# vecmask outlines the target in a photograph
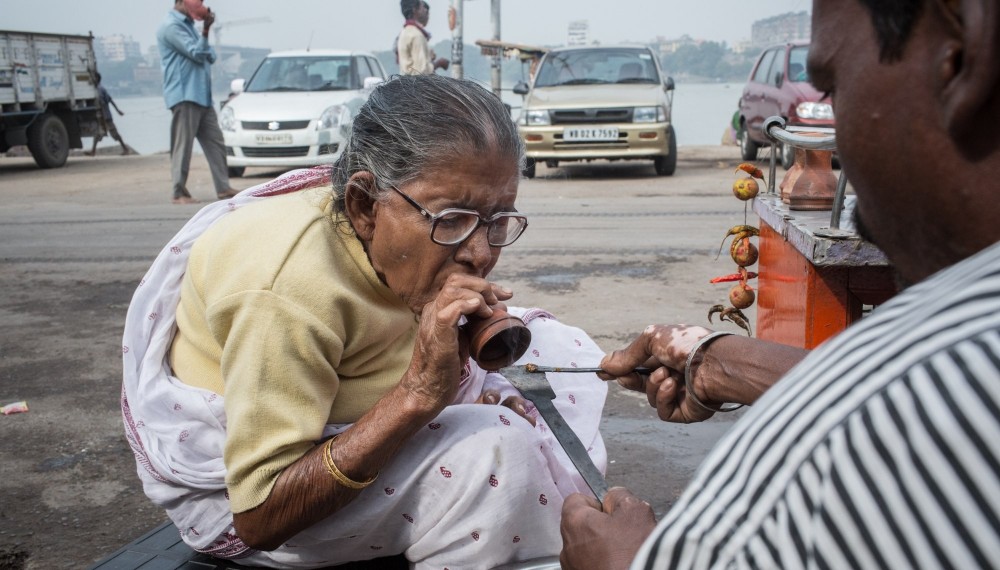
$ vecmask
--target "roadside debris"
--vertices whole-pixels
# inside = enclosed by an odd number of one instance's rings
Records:
[[[17,413],[28,412],[29,410],[26,401],[19,401],[21,402],[16,402],[0,407],[0,411],[4,416],[9,415]]]

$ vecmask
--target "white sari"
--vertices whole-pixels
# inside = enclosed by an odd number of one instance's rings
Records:
[[[231,211],[270,197],[330,183],[329,166],[290,172],[270,182],[247,189],[228,201],[211,204],[197,213],[162,250],[139,285],[129,307],[124,334],[122,409],[127,438],[136,457],[138,474],[149,499],[165,509],[189,547],[215,557],[238,559],[242,564],[281,567],[319,567],[404,553],[416,568],[489,568],[503,563],[557,554],[561,546],[558,524],[562,500],[571,493],[590,491],[535,409],[528,406],[536,427],[504,407],[473,404],[485,388],[500,390],[503,398],[518,393],[503,377],[468,363],[456,401],[410,440],[399,455],[386,465],[378,479],[345,508],[297,535],[272,552],[250,550],[235,533],[225,483],[226,469],[222,458],[227,424],[221,395],[185,384],[172,375],[168,362],[182,280],[192,244],[214,222]],[[598,428],[608,387],[593,374],[547,374],[557,396],[555,404],[603,472],[608,458]],[[584,331],[561,324],[545,311],[510,307],[508,312],[523,319],[532,333],[532,344],[519,363],[594,366],[604,354]],[[350,425],[327,425],[324,435],[339,433]]]

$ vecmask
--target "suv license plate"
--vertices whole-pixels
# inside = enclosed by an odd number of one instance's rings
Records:
[[[257,144],[268,145],[285,145],[292,144],[292,135],[289,133],[283,133],[277,134],[259,134],[255,135],[255,140]]]
[[[564,130],[563,137],[563,141],[616,141],[619,136],[618,128],[572,128]]]

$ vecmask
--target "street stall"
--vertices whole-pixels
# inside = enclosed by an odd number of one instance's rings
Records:
[[[835,144],[833,132],[828,129],[787,129],[779,116],[765,121],[765,130],[773,140],[796,147],[796,163],[786,174],[779,188],[775,190],[775,160],[772,152],[769,192],[758,195],[752,207],[760,218],[757,334],[758,338],[809,349],[814,348],[861,318],[871,308],[888,300],[897,290],[884,253],[858,236],[851,221],[855,200],[854,196],[846,196],[846,180],[842,173],[838,181],[830,166]]]

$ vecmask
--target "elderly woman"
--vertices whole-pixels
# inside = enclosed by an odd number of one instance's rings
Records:
[[[534,410],[499,374],[485,372],[470,360],[462,326],[467,316],[489,317],[513,292],[486,279],[504,247],[518,239],[528,222],[514,207],[524,150],[507,110],[496,97],[475,84],[432,75],[396,78],[378,87],[356,117],[350,141],[333,169],[298,171],[201,210],[164,249],[138,288],[127,317],[124,345],[123,417],[146,493],[167,511],[186,542],[197,550],[252,565],[318,567],[403,553],[418,568],[481,568],[558,553],[561,498],[587,488]],[[564,415],[601,467],[607,459],[597,429],[607,387],[593,375],[549,375]],[[525,319],[534,336],[527,358],[542,364],[597,363],[603,354],[583,332],[563,325],[541,311],[509,310]]]

